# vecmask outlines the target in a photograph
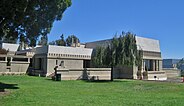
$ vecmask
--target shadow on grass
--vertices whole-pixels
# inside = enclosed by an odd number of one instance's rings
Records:
[[[126,80],[112,80],[114,81],[108,80],[83,80],[84,82],[95,83],[110,83],[123,82],[129,82]]]
[[[122,82],[130,82],[130,81],[122,79],[114,79],[113,81],[109,80],[90,80],[82,79],[78,79],[78,82],[80,80],[81,81],[89,83],[109,83]],[[52,79],[53,78],[48,78],[44,79],[46,80],[54,82],[60,82],[65,81],[67,80],[62,80],[61,78],[61,81],[57,81]],[[76,81],[77,81],[77,80],[76,79]]]
[[[5,92],[5,89],[18,89],[20,88],[16,86],[19,84],[7,84],[0,82],[0,92]]]
[[[51,81],[55,81],[54,80],[50,78],[46,78],[45,80]]]

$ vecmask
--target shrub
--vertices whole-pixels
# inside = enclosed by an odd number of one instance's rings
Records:
[[[7,54],[9,52],[5,49],[0,49],[0,54]]]

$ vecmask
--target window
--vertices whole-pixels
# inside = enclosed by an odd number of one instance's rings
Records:
[[[64,67],[64,61],[61,61],[60,65],[58,66]]]
[[[0,61],[5,61],[5,57],[0,57]]]
[[[7,66],[11,66],[11,58],[9,57],[7,57]]]
[[[30,58],[30,62],[29,67],[33,67],[33,62],[32,58]]]
[[[58,60],[56,60],[56,65],[58,65]]]
[[[12,61],[19,61],[24,62],[28,62],[28,58],[13,58]]]

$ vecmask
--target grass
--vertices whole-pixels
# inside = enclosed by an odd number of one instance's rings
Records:
[[[0,76],[0,89],[4,88],[6,92],[10,92],[4,94],[0,92],[0,106],[26,106],[24,105],[48,106],[52,105],[57,106],[82,106],[86,105],[91,106],[146,106],[183,106],[184,102],[184,84],[180,83],[153,82],[149,81],[122,80],[116,80],[113,82],[96,82],[74,81],[66,81],[56,82],[46,78],[26,76]]]

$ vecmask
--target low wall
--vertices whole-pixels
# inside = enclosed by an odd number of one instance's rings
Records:
[[[7,68],[7,62],[3,61],[0,61],[0,73],[9,72],[8,68],[7,70],[8,66]]]
[[[135,66],[123,66],[121,67],[117,67],[113,68],[113,78],[116,79],[137,79],[137,72],[138,68]]]
[[[36,69],[32,68],[29,68],[28,71],[28,75],[37,76],[45,77],[46,76],[46,72],[43,70]]]
[[[30,58],[25,56],[21,56],[7,55],[1,55],[0,53],[0,59],[1,57],[0,62],[0,75],[9,74],[26,74],[27,71],[30,63]]]
[[[61,80],[111,80],[111,68],[86,68],[84,69],[68,69],[70,70],[65,69],[57,70],[57,73],[60,74],[61,74]]]
[[[146,80],[167,80],[167,76],[165,71],[148,71],[148,75]]]
[[[9,66],[7,66],[7,62],[0,62],[0,75],[5,74],[26,74],[27,71],[29,66],[29,62],[11,62],[11,65]]]
[[[168,78],[171,78],[181,76],[181,71],[178,69],[168,68],[164,68],[163,71],[165,71],[167,75]]]

